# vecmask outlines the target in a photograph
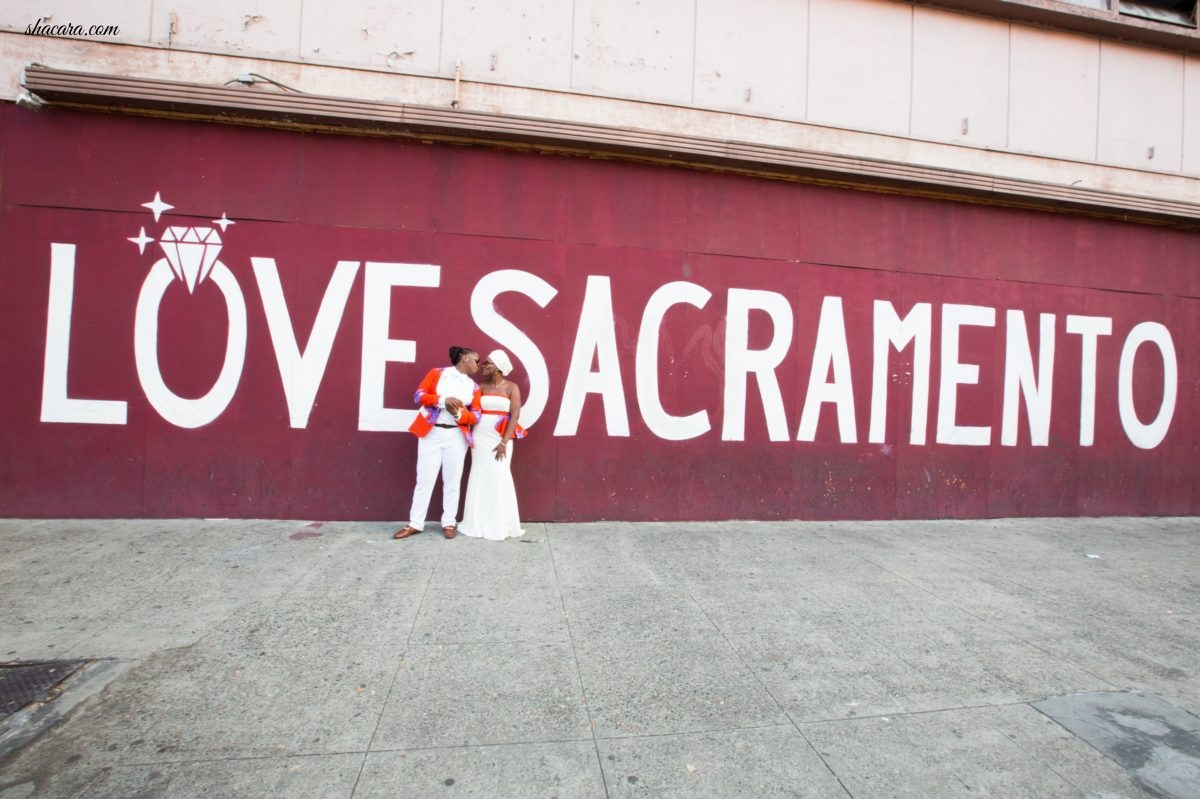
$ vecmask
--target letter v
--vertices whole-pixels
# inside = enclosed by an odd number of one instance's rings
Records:
[[[275,259],[252,257],[251,260],[261,296],[289,410],[291,428],[305,429],[321,381],[326,370],[332,347],[360,262],[352,261],[339,261],[327,287],[303,353],[299,349],[294,328],[284,297]]]

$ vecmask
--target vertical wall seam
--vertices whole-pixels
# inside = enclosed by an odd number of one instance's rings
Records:
[[[1013,82],[1013,23],[1007,23],[1007,68],[1005,116],[1004,132],[1005,130],[1004,149],[1011,151],[1011,125]]]
[[[915,5],[909,5],[910,21],[910,40],[909,44],[910,60],[910,83],[909,92],[908,115],[906,134],[910,139],[913,135],[913,111],[915,99]]]
[[[296,55],[297,59],[302,62],[304,61],[303,47],[304,41],[304,18],[305,8],[304,1],[301,0],[299,9],[298,18],[297,44]]]
[[[445,30],[445,0],[440,3],[439,24],[438,46],[437,57],[437,66],[436,70],[439,75],[442,73],[444,52]]]
[[[575,50],[576,46],[575,42],[576,36],[576,13],[578,0],[574,0],[571,4],[570,23],[570,27],[568,39],[568,82],[567,86],[568,90],[574,90],[574,65],[576,54]]]
[[[1181,54],[1181,84],[1180,107],[1180,162],[1178,170],[1178,175],[1187,176],[1186,166],[1187,116],[1188,60],[1187,54]]]
[[[1093,162],[1099,164],[1099,160],[1101,132],[1102,102],[1103,66],[1104,56],[1104,41],[1096,39],[1098,47],[1097,54],[1097,87],[1096,98],[1097,102],[1094,134],[1095,134],[1094,150],[1092,156]]]
[[[812,27],[812,5],[815,0],[808,0],[806,11],[806,26],[805,79],[805,93],[801,119],[806,122],[809,120],[809,110],[811,91],[811,81],[812,65],[811,61],[812,39],[811,35]]]
[[[692,25],[693,31],[691,61],[691,70],[692,78],[689,105],[696,106],[696,95],[695,91],[698,71],[697,68],[697,45],[699,21],[699,0],[693,0],[693,21]]]

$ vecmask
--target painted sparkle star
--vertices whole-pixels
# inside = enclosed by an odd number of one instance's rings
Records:
[[[144,227],[140,229],[138,237],[131,237],[127,239],[139,246],[139,254],[144,254],[146,245],[155,241],[155,239],[147,236]]]
[[[166,203],[161,200],[160,193],[157,191],[153,201],[142,204],[143,206],[148,208],[153,211],[155,222],[158,222],[162,213],[167,210],[173,209],[174,206]]]
[[[221,228],[222,233],[224,233],[229,225],[236,224],[236,221],[228,219],[226,214],[223,211],[222,217],[218,220],[211,220],[213,224]]]

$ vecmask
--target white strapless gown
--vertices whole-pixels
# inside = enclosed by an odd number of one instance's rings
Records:
[[[495,428],[506,417],[499,414],[508,412],[510,405],[508,397],[483,395],[481,399],[482,410],[494,413],[483,413],[473,431],[474,442],[471,452],[471,466],[462,521],[458,528],[459,532],[470,537],[498,540],[522,535],[516,494],[511,469],[516,441],[509,441],[507,457],[501,461],[496,461],[494,450],[502,438]]]

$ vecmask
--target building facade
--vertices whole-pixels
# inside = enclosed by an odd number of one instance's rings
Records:
[[[407,513],[414,463],[411,390],[452,344],[509,350],[527,402],[514,467],[524,517],[539,520],[646,519],[897,518],[1196,513],[1200,366],[1191,350],[1200,322],[1200,45],[1194,2],[1010,0],[758,0],[736,7],[711,0],[528,2],[181,3],[123,0],[101,13],[72,2],[0,32],[0,302],[1,370],[0,514],[16,516],[213,516],[398,519]]]

